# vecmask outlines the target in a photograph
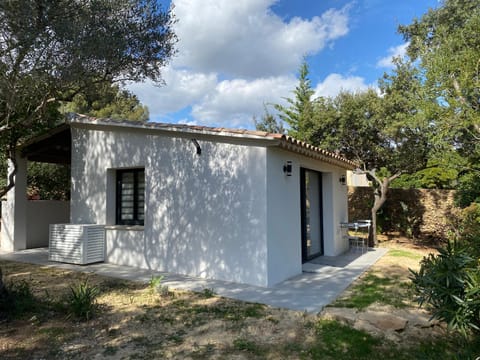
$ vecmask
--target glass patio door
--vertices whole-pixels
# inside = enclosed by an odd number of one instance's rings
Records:
[[[305,262],[323,254],[323,232],[322,193],[322,188],[321,173],[315,171],[301,168],[301,193],[302,239],[302,262]]]

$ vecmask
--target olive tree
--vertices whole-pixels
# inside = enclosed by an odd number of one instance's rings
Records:
[[[170,10],[162,8],[156,0],[2,0],[0,4],[0,92],[0,151],[13,163],[13,171],[8,174],[8,181],[0,191],[0,197],[14,186],[14,178],[16,171],[15,153],[20,143],[30,136],[55,124],[60,117],[59,107],[62,102],[69,101],[93,86],[105,83],[109,84],[150,79],[158,83],[162,83],[161,70],[175,53],[176,37],[172,29],[175,20]]]
[[[358,171],[365,173],[371,179],[374,192],[374,203],[371,209],[372,226],[371,243],[376,246],[376,219],[377,213],[386,201],[390,184],[403,173],[409,173],[424,168],[429,150],[430,114],[424,111],[418,111],[417,107],[422,98],[421,76],[410,64],[397,61],[395,71],[390,75],[385,75],[380,84],[381,97],[375,89],[355,93],[343,91],[334,98],[317,97],[312,99],[313,90],[308,79],[308,68],[304,63],[301,68],[298,85],[294,92],[296,98],[288,100],[290,107],[275,105],[280,118],[290,124],[289,134],[332,152],[337,152],[358,163]]]

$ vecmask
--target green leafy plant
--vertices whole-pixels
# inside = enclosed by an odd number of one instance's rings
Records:
[[[87,320],[91,319],[94,315],[97,307],[96,299],[99,293],[99,289],[96,287],[89,284],[88,279],[82,282],[70,287],[71,292],[68,298],[68,307],[70,315],[73,315],[82,320]]]
[[[238,338],[233,340],[233,348],[239,351],[242,351],[256,355],[262,355],[264,352],[260,345],[259,345],[253,341],[249,340],[245,338]]]
[[[449,327],[465,334],[470,330],[480,331],[480,266],[477,259],[472,258],[465,247],[454,242],[439,250],[439,255],[430,254],[421,261],[421,269],[417,272],[410,270],[415,291],[418,295],[418,301],[420,305],[426,304],[430,305],[433,311],[433,317],[447,322]]]
[[[464,208],[458,216],[454,225],[455,231],[455,237],[459,239],[459,242],[468,249],[469,253],[475,258],[480,258],[480,203],[471,203],[468,207]]]
[[[4,282],[1,267],[0,269],[0,320],[2,317],[8,319],[20,317],[36,309],[37,307],[37,301],[34,296],[29,282],[25,280],[16,281],[12,280],[8,283]]]
[[[167,285],[162,285],[162,280],[165,278],[162,276],[154,276],[152,275],[150,280],[149,283],[150,292],[152,295],[156,293],[162,296],[167,296],[171,294],[170,290]]]
[[[157,291],[157,290],[161,285],[162,279],[163,281],[163,276],[156,276],[152,275],[150,280],[149,282],[149,286],[151,293],[153,293]]]
[[[480,204],[480,171],[475,171],[469,172],[459,177],[458,191],[456,194],[455,199],[456,205],[463,208],[468,206],[472,203]]]
[[[215,296],[216,294],[213,288],[204,288],[202,292],[202,295],[206,298],[211,298]]]

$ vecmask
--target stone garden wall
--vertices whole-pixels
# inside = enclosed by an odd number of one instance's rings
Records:
[[[388,198],[378,215],[378,224],[382,232],[399,232],[403,235],[416,238],[431,238],[437,240],[443,240],[448,237],[449,221],[456,209],[454,205],[454,190],[410,189],[389,189]],[[370,209],[373,203],[373,193],[372,188],[360,187],[355,188],[349,187],[349,220],[370,218]]]

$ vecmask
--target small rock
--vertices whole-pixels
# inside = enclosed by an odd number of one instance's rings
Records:
[[[394,331],[387,331],[384,333],[384,337],[388,340],[392,341],[393,342],[400,343],[398,342],[402,341],[402,337],[400,336],[398,332]]]
[[[377,335],[381,334],[381,333],[380,329],[374,326],[369,322],[364,320],[358,320],[353,324],[354,329],[364,331],[369,333],[370,334]]]
[[[335,320],[349,325],[353,325],[356,321],[357,313],[355,309],[349,308],[345,308],[327,307],[322,311],[321,315],[324,319],[331,320]]]
[[[413,310],[401,309],[403,310],[397,310],[395,314],[408,320],[409,325],[413,327],[428,328],[439,324],[439,321],[435,319],[430,320],[431,316],[427,311],[417,309]]]
[[[367,322],[379,329],[385,331],[387,330],[402,331],[404,330],[407,324],[407,320],[401,317],[397,316],[384,312],[380,312],[368,311],[370,312],[361,313],[358,317],[359,320],[362,320]]]

